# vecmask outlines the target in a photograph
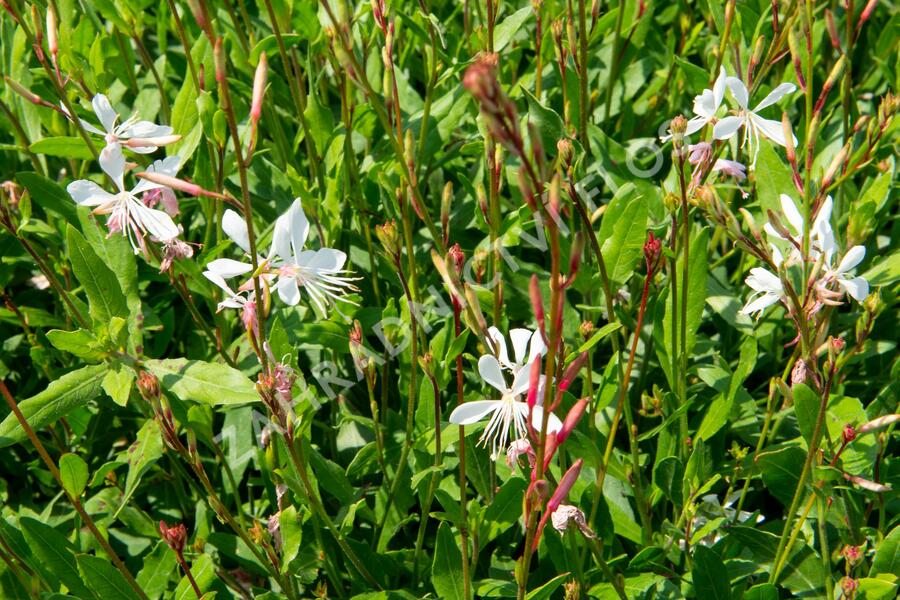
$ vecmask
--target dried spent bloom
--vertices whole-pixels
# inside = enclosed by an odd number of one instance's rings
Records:
[[[162,258],[160,262],[160,273],[168,272],[175,260],[181,260],[191,258],[194,252],[191,245],[177,238],[163,241]]]
[[[590,539],[595,539],[596,535],[586,523],[586,518],[582,510],[573,505],[561,504],[551,515],[552,526],[562,534],[574,525],[586,537]]]

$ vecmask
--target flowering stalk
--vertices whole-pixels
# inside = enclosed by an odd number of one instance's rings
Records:
[[[247,164],[243,161],[242,150],[242,144],[238,131],[236,118],[231,99],[229,87],[227,80],[227,71],[223,38],[216,38],[214,48],[215,70],[216,80],[218,85],[222,109],[225,114],[231,137],[240,180],[242,207],[247,229],[252,270],[252,277],[254,292],[257,299],[262,298],[262,288],[260,282],[258,256],[254,228],[252,218],[252,206],[249,193],[249,185],[247,173]],[[265,342],[265,314],[258,314],[259,330],[261,338],[260,342]],[[267,370],[267,358],[265,353],[260,353],[260,360],[263,370]]]

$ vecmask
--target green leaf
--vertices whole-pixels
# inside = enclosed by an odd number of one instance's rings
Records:
[[[65,536],[51,527],[31,518],[25,517],[19,517],[19,525],[34,556],[73,593],[77,596],[83,598],[93,598],[93,594],[86,588],[79,575],[73,546]]]
[[[714,550],[702,545],[697,545],[694,551],[694,563],[692,571],[693,583],[696,597],[706,600],[731,600],[731,590],[728,575],[723,562],[718,554]]]
[[[68,331],[56,329],[47,332],[46,336],[53,346],[60,350],[74,355],[88,362],[95,363],[102,360],[106,353],[96,347],[97,340],[91,332],[83,329],[79,329],[74,331]]]
[[[893,582],[884,580],[879,578],[865,577],[858,580],[859,585],[856,598],[863,600],[895,600],[897,597],[897,584]]]
[[[204,553],[191,563],[191,569],[192,574],[200,590],[205,593],[212,586],[216,579],[215,566],[212,559],[209,555]],[[196,600],[196,595],[186,575],[181,580],[175,591],[174,600]]]
[[[76,204],[66,190],[53,181],[43,176],[33,172],[20,172],[16,174],[16,178],[29,192],[33,201],[43,208],[48,209],[63,217],[69,224],[78,225],[78,218]]]
[[[500,53],[508,44],[533,12],[531,5],[522,8],[508,16],[494,28],[494,52]]]
[[[680,459],[674,456],[669,456],[656,463],[653,470],[653,483],[662,490],[663,494],[677,506],[681,506],[683,501],[682,492],[685,469]]]
[[[77,565],[86,583],[99,600],[140,600],[140,598],[121,573],[112,564],[110,560],[90,555],[82,554],[77,556]]]
[[[555,148],[557,142],[565,136],[565,130],[563,121],[555,111],[541,103],[530,91],[522,87],[521,89],[527,101],[529,109],[529,120],[534,127],[540,132],[542,142],[545,148]]]
[[[103,379],[102,386],[105,392],[120,406],[126,406],[135,377],[134,371],[120,364],[110,365],[110,367]]]
[[[255,67],[259,61],[260,54],[265,51],[269,56],[279,52],[278,40],[274,34],[260,39],[253,48],[248,58],[249,63]],[[281,37],[284,44],[288,50],[303,40],[302,36],[296,33],[281,33]]]
[[[302,539],[302,525],[300,517],[297,513],[295,506],[291,505],[280,512],[279,517],[279,524],[282,543],[282,572],[287,573],[290,569],[290,564],[299,553]]]
[[[163,451],[163,444],[159,423],[155,420],[147,420],[138,432],[136,441],[130,446],[125,454],[127,458],[129,466],[124,493],[119,509],[116,512],[116,516],[125,507],[137,488],[143,476],[162,455]]]
[[[432,568],[432,583],[438,598],[446,600],[465,600],[463,575],[461,560],[461,554],[451,530],[450,525],[446,522],[442,522],[438,530]]]
[[[101,381],[107,369],[103,364],[84,367],[66,374],[51,383],[45,390],[34,396],[19,402],[19,409],[31,427],[37,431],[59,419],[75,409],[98,397],[101,391]],[[0,424],[0,448],[25,441],[27,437],[15,415],[10,413]]]
[[[181,358],[177,359],[153,359],[145,361],[145,365],[159,380],[163,388],[173,393],[180,399],[187,402],[198,402],[213,406],[256,402],[259,398],[251,380],[234,368],[221,364]]]
[[[119,235],[108,236],[85,210],[80,210],[79,215],[85,238],[103,262],[115,274],[125,298],[129,313],[127,321],[129,338],[127,347],[132,353],[142,342],[142,306],[138,286],[137,263],[134,253],[125,236]],[[111,333],[111,337],[116,345],[121,346],[122,342]]]
[[[163,541],[159,541],[150,553],[143,557],[143,566],[135,579],[138,584],[151,600],[157,600],[168,588],[169,580],[178,567],[175,554]]]
[[[744,600],[778,600],[779,596],[777,587],[768,583],[763,583],[754,586],[746,591],[743,597]]]
[[[801,433],[807,444],[811,444],[819,409],[821,402],[819,396],[810,388],[805,384],[800,383],[792,385],[792,391],[795,413]]]
[[[59,460],[59,469],[60,475],[64,489],[73,497],[80,497],[86,486],[89,478],[88,467],[84,460],[80,456],[70,453],[66,453],[61,456]]]
[[[579,347],[577,351],[571,354],[567,358],[567,362],[571,356],[573,358],[576,356],[592,348],[603,339],[611,333],[621,328],[621,323],[614,322],[612,323],[608,323],[592,334],[592,336]]]
[[[173,104],[170,124],[175,134],[184,136],[181,140],[166,147],[167,156],[177,155],[182,157],[181,165],[185,164],[199,143],[199,135],[195,139],[190,135],[197,125],[202,129],[197,102],[198,95],[192,79],[186,74],[183,80],[184,82]]]
[[[799,482],[799,477],[807,453],[796,446],[789,446],[773,451],[761,453],[758,457],[757,464],[760,469],[763,482],[772,494],[785,506],[789,506]]]
[[[790,195],[795,188],[793,184],[792,173],[790,168],[775,149],[774,144],[764,143],[759,145],[756,167],[753,171],[756,178],[757,195],[763,221],[767,220],[767,211],[771,210],[781,213],[780,195],[784,193]],[[797,203],[797,197],[792,199]]]
[[[82,234],[69,224],[67,228],[67,240],[69,255],[73,271],[84,289],[89,301],[90,313],[96,323],[108,326],[111,318],[115,316],[127,318],[129,313],[127,303],[117,278],[107,265],[101,260]]]
[[[530,592],[526,596],[526,600],[548,600],[553,597],[553,594],[566,579],[569,575],[568,572],[558,575],[546,583]]]
[[[620,188],[607,207],[602,220],[598,235],[608,275],[614,289],[627,281],[640,257],[645,239],[648,213],[647,204],[630,183]]]
[[[895,526],[891,531],[881,542],[877,547],[870,572],[870,575],[892,574],[900,580],[900,526]]]
[[[888,256],[879,260],[862,275],[872,286],[880,286],[891,285],[900,279],[900,250],[896,250]]]
[[[50,137],[39,140],[33,143],[29,146],[29,150],[34,153],[65,158],[84,160],[92,160],[94,156],[82,138],[78,137],[71,137],[62,136],[58,137]]]

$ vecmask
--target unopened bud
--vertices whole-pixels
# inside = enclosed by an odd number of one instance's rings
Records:
[[[223,38],[219,37],[215,40],[214,51],[215,79],[219,85],[225,84],[227,71],[226,66],[226,61]]]
[[[583,465],[583,459],[579,458],[566,472],[561,479],[553,495],[547,505],[547,511],[552,513],[560,506],[577,480]]]
[[[877,418],[867,422],[859,427],[858,432],[860,434],[868,433],[883,428],[900,420],[900,414],[889,414]]]
[[[261,52],[258,64],[255,72],[250,113],[250,119],[254,122],[258,122],[261,116],[263,102],[267,79],[268,66],[266,52]]]
[[[582,398],[568,411],[562,427],[557,433],[557,440],[558,444],[562,444],[575,428],[585,412],[589,402],[589,398]]]
[[[46,27],[49,52],[54,56],[58,54],[58,29],[56,16],[52,4],[48,4],[46,19]]]
[[[385,251],[392,259],[397,260],[400,255],[402,243],[399,231],[394,220],[391,220],[375,227],[376,236],[381,243]]]
[[[844,444],[849,443],[856,439],[858,433],[856,429],[851,425],[847,423],[842,430],[842,439]]]
[[[529,286],[529,293],[533,311],[539,329],[545,337],[547,337],[543,333],[545,329],[545,316],[543,303],[539,280],[536,275],[532,275]]]
[[[195,196],[203,196],[221,199],[227,199],[227,197],[221,194],[207,190],[196,184],[188,182],[166,174],[157,172],[148,171],[136,173],[136,177],[140,178]]]
[[[808,378],[808,368],[806,362],[802,359],[797,359],[791,371],[791,383],[794,385],[805,383]]]
[[[164,541],[176,554],[181,555],[184,549],[187,537],[187,533],[184,524],[180,523],[176,525],[170,526],[164,521],[160,520],[159,527],[161,536]]]
[[[583,340],[587,340],[594,334],[595,328],[593,322],[589,321],[583,321],[579,327],[579,332]]]
[[[683,141],[687,126],[687,119],[682,115],[678,115],[670,122],[670,131],[672,135],[673,142],[676,150],[680,150],[683,145]]]
[[[33,104],[40,104],[44,101],[39,96],[17,82],[8,77],[4,78],[6,82],[13,90],[16,93]]]
[[[574,147],[571,141],[567,138],[562,138],[557,143],[557,150],[560,163],[566,166],[570,166],[574,153]]]
[[[160,386],[158,378],[152,373],[149,371],[141,370],[137,378],[137,387],[143,398],[149,401],[154,400],[159,398],[161,394]]]

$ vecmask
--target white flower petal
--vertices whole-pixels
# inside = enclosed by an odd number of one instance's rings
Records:
[[[721,119],[715,124],[713,134],[715,139],[723,140],[731,138],[737,131],[744,122],[744,118],[736,116],[728,116]]]
[[[79,122],[84,129],[90,132],[98,135],[105,136],[107,133],[99,129],[90,123],[84,120],[79,118]],[[67,115],[69,113],[66,111]]]
[[[743,81],[735,77],[726,77],[726,84],[738,104],[741,108],[746,110],[748,107],[748,91]]]
[[[294,201],[286,214],[286,224],[290,233],[291,242],[294,254],[298,254],[303,250],[309,231],[309,223],[304,214],[299,197]]]
[[[865,258],[865,246],[857,245],[849,249],[844,256],[837,268],[836,272],[842,275],[854,269]]]
[[[791,83],[782,83],[770,92],[753,110],[753,112],[758,112],[765,108],[774,104],[781,100],[785,96],[792,93],[796,90],[796,86]]]
[[[689,136],[694,134],[702,129],[710,120],[705,117],[697,116],[690,119],[687,124],[684,135]]]
[[[278,217],[274,227],[270,256],[278,256],[283,260],[289,262],[293,260],[293,253],[291,247],[291,235],[288,212]]]
[[[92,104],[94,111],[107,133],[112,133],[115,127],[115,122],[118,116],[105,95],[101,94],[96,94],[92,100]]]
[[[121,135],[121,137],[151,138],[155,137],[170,136],[173,132],[173,128],[169,126],[161,126],[146,120],[136,122],[125,130]]]
[[[99,155],[99,162],[102,169],[115,183],[120,191],[124,191],[125,156],[122,152],[120,144],[115,142],[106,145]]]
[[[525,393],[529,391],[530,375],[531,373],[532,363],[529,363],[521,368],[516,372],[512,386],[510,389],[510,393],[517,396]]]
[[[228,208],[223,214],[222,221],[222,228],[226,235],[248,254],[250,251],[249,236],[246,222],[238,213]]]
[[[862,277],[857,277],[850,280],[842,279],[838,279],[838,283],[845,289],[848,294],[856,300],[861,303],[869,296],[869,285],[866,279]]]
[[[505,337],[496,326],[490,326],[488,329],[488,334],[494,344],[495,353],[501,366],[512,369],[513,365],[510,361],[507,347]]]
[[[343,268],[347,258],[345,253],[339,250],[328,248],[322,248],[314,252],[308,261],[299,261],[297,263],[320,272],[331,273],[339,271]]]
[[[207,264],[207,269],[227,279],[248,273],[252,270],[252,265],[231,259],[224,258],[211,261]]]
[[[820,207],[817,213],[812,226],[811,234],[821,239],[825,238],[831,230],[830,220],[833,208],[833,199],[829,194]]]
[[[781,121],[764,119],[755,114],[750,113],[749,117],[757,130],[765,137],[782,146],[786,146],[786,140],[782,123]],[[796,138],[792,135],[796,145]]]
[[[300,291],[297,283],[294,278],[280,278],[277,284],[277,289],[279,297],[285,304],[292,306],[297,305],[300,300]]]
[[[529,363],[535,360],[539,356],[544,356],[547,352],[547,347],[539,329],[532,334],[531,338],[528,361]]]
[[[503,393],[507,393],[508,389],[503,376],[500,365],[496,357],[492,355],[484,355],[479,359],[478,366],[479,374],[485,382]]]
[[[544,411],[542,406],[537,405],[533,407],[532,414],[532,427],[537,431],[541,430]],[[550,412],[548,416],[547,432],[548,434],[560,431],[563,425],[562,421],[551,412]],[[527,419],[528,410],[527,403],[521,402],[524,407],[524,412]]]
[[[116,196],[105,191],[99,185],[92,181],[86,180],[78,180],[69,184],[66,189],[77,204],[91,207],[113,202],[116,200]]]
[[[779,296],[766,293],[755,300],[750,302],[739,311],[742,314],[751,315],[757,312],[760,312],[779,301]]]
[[[713,117],[718,107],[715,101],[713,90],[705,89],[702,93],[694,98],[693,111],[695,114],[708,120]]]
[[[745,283],[755,291],[760,292],[780,294],[783,288],[780,278],[766,269],[761,267],[756,267],[750,270],[752,274],[745,279]]]
[[[512,342],[515,365],[523,365],[526,361],[526,354],[529,342],[532,336],[532,331],[524,328],[517,328],[510,330],[509,334]]]
[[[231,289],[223,277],[219,274],[215,272],[211,271],[204,271],[203,274],[206,278],[229,295],[230,296],[234,296],[235,292]]]
[[[501,401],[493,400],[467,401],[456,407],[451,413],[449,417],[449,422],[458,425],[466,425],[478,422],[488,414],[497,409]]]
[[[719,74],[714,83],[712,91],[716,109],[717,110],[723,101],[726,87],[727,74],[724,66],[721,66]]]
[[[803,232],[804,220],[791,197],[785,194],[780,194],[780,200],[783,214],[784,214],[788,222],[797,234],[801,234]]]
[[[169,240],[175,238],[179,235],[179,230],[169,215],[163,211],[149,208],[135,198],[129,198],[129,210],[131,217],[141,229],[147,232],[158,240],[163,241]]]

